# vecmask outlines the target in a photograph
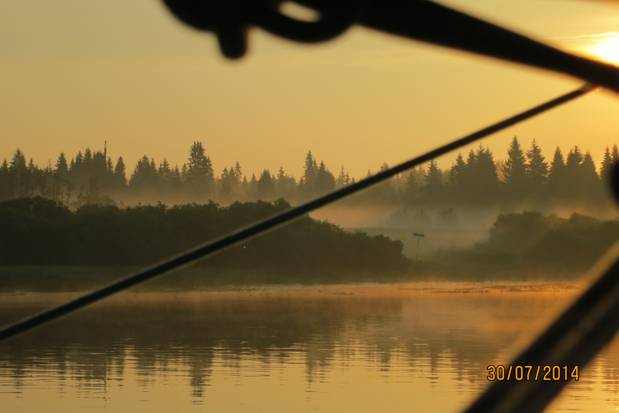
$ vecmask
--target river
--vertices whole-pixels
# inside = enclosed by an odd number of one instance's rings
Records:
[[[562,283],[424,283],[270,287],[204,292],[143,292],[122,294],[22,337],[0,344],[0,404],[2,412],[66,412],[97,411],[166,413],[171,411],[256,412],[428,412],[459,411],[487,386],[486,365],[506,363],[576,296],[582,285]],[[615,342],[595,360],[549,409],[555,412],[603,412],[619,410],[619,343]],[[0,295],[0,322],[5,323],[64,300],[71,294],[9,293]]]

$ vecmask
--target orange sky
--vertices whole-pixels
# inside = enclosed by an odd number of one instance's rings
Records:
[[[386,161],[391,164],[573,88],[580,82],[517,66],[435,48],[356,28],[337,41],[313,47],[302,47],[254,30],[250,38],[251,51],[248,57],[234,64],[223,60],[215,46],[214,39],[178,25],[156,0],[89,2],[78,0],[37,1],[25,0],[4,5],[0,20],[0,105],[2,109],[0,159],[9,156],[18,146],[42,165],[62,151],[72,154],[83,146],[100,147],[108,140],[113,155],[123,154],[131,166],[144,153],[159,160],[165,155],[173,163],[182,163],[192,140],[203,139],[218,171],[238,159],[247,173],[264,166],[275,169],[282,165],[299,176],[305,151],[310,149],[336,171],[343,163],[356,177]],[[572,50],[594,52],[599,41],[619,34],[619,8],[608,3],[568,0],[515,2],[454,0],[447,2]],[[509,139],[516,134],[526,141],[535,138],[549,154],[556,146],[580,145],[598,160],[605,145],[619,142],[619,98],[601,91],[485,141],[502,157]]]

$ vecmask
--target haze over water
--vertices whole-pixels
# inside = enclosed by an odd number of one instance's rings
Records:
[[[459,411],[486,386],[486,365],[506,362],[575,297],[583,285],[550,283],[521,284],[461,283],[429,283],[253,288],[215,292],[128,293],[0,346],[0,404],[3,412],[96,411],[134,412],[197,411],[260,412],[317,411],[321,412],[428,411]],[[579,382],[570,386],[550,411],[615,411],[619,406],[619,346],[615,342],[582,374]],[[66,298],[68,294],[4,294],[0,300],[0,323],[9,322]]]

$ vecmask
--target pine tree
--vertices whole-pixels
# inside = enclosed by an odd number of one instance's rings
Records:
[[[466,164],[461,153],[458,153],[458,155],[448,174],[449,180],[448,178],[449,185],[455,188],[462,184],[462,179],[466,168]]]
[[[12,193],[14,197],[21,197],[28,196],[28,187],[29,183],[28,170],[25,156],[21,150],[17,148],[9,164],[9,172],[11,177]]]
[[[179,170],[178,165],[175,165],[173,169],[171,170],[169,178],[170,192],[170,196],[177,196],[182,193],[183,189],[183,184],[181,176],[181,172]]]
[[[423,172],[418,169],[420,168],[413,168],[405,177],[404,182],[403,193],[403,197],[405,204],[409,205],[413,205],[418,203],[420,199],[421,195],[421,189],[423,185],[424,176]]]
[[[516,137],[514,137],[507,152],[507,158],[504,167],[504,171],[505,186],[507,198],[511,202],[522,199],[525,195],[527,191],[527,171],[525,157],[520,145]]]
[[[619,149],[617,145],[618,144],[614,144],[612,150],[612,162],[615,164],[619,162]]]
[[[224,198],[228,198],[230,196],[231,192],[230,178],[230,174],[226,166],[222,171],[219,181],[219,195]]]
[[[487,148],[479,150],[478,159],[481,182],[480,189],[480,199],[483,199],[483,203],[495,203],[499,199],[500,187],[500,182],[498,178],[497,166],[496,166],[492,152]]]
[[[83,163],[88,167],[90,167],[93,159],[92,152],[90,148],[86,148],[84,152]]]
[[[597,174],[594,162],[589,152],[584,155],[579,171],[577,184],[583,201],[590,204],[595,204],[597,200],[602,198],[603,193],[600,180]]]
[[[356,198],[368,203],[383,204],[390,204],[396,201],[397,197],[397,191],[392,178],[391,180],[384,181],[368,189],[358,196]],[[379,169],[379,173],[388,169],[389,167],[387,163],[383,163]],[[372,172],[368,170],[367,176],[371,176]]]
[[[68,164],[64,153],[60,153],[59,157],[57,159],[54,173],[57,178],[63,181],[67,180],[68,178],[69,173]]]
[[[585,205],[592,206],[598,205],[598,204],[604,197],[604,191],[601,184],[600,178],[597,173],[595,168],[595,164],[589,152],[587,152],[583,157],[578,169],[576,176],[572,185],[574,189],[576,201]]]
[[[129,181],[129,186],[135,194],[142,196],[153,195],[157,188],[157,183],[158,177],[157,170],[153,161],[151,161],[145,154],[137,163],[133,173]]]
[[[27,171],[27,167],[25,155],[23,153],[20,149],[17,149],[14,154],[11,160],[10,167],[11,170],[15,173],[19,172],[20,173],[24,173]]]
[[[601,165],[600,174],[601,179],[606,183],[609,182],[611,170],[613,165],[613,161],[611,153],[608,147],[606,146]]]
[[[306,155],[305,164],[304,175],[304,179],[307,181],[312,181],[315,175],[315,172],[317,168],[317,163],[313,156],[313,155],[310,149]]]
[[[245,199],[250,199],[250,185],[248,181],[246,176],[243,176],[243,178],[241,184],[241,189],[242,197]]]
[[[281,165],[279,169],[277,175],[275,184],[277,197],[286,199],[291,200],[295,195],[296,183],[295,179],[287,174]]]
[[[278,172],[276,178],[277,180],[281,180],[285,178],[286,176],[285,170],[284,170],[283,166],[280,166],[278,170]]]
[[[529,191],[538,202],[543,196],[547,184],[548,178],[549,168],[544,156],[543,155],[541,147],[533,139],[531,146],[526,155],[527,157],[526,171],[528,183],[530,189]]]
[[[0,200],[5,200],[10,198],[12,194],[12,189],[11,180],[8,162],[5,158],[0,166]]]
[[[214,175],[211,160],[205,153],[204,147],[202,143],[197,141],[192,144],[189,157],[186,171],[185,180],[191,192],[191,195],[199,199],[203,199],[212,194],[214,183]]]
[[[27,174],[28,179],[27,190],[27,195],[29,196],[38,195],[42,195],[42,185],[40,185],[41,172],[34,163],[33,158],[30,158],[27,169],[28,173]]]
[[[74,168],[75,166],[76,171],[80,169],[82,165],[83,161],[83,155],[80,149],[78,151],[75,157]]]
[[[458,204],[463,200],[462,189],[467,166],[465,161],[461,153],[458,153],[457,157],[447,173],[446,186],[446,194],[452,204]]]
[[[220,194],[227,200],[236,199],[240,196],[241,188],[241,178],[242,176],[240,164],[237,161],[235,165],[236,166],[228,168],[224,168],[220,177]]]
[[[443,175],[442,171],[438,167],[436,161],[432,160],[430,163],[424,176],[424,181],[423,192],[428,202],[433,203],[439,201],[440,196],[443,192]]]
[[[336,187],[342,187],[347,185],[350,184],[350,177],[348,173],[345,169],[344,166],[341,166],[340,171],[337,178],[336,179]]]
[[[315,189],[318,194],[323,194],[327,192],[332,191],[335,187],[335,178],[331,172],[327,168],[323,161],[321,161],[318,168],[315,173]]]
[[[469,154],[463,176],[462,185],[460,189],[463,198],[467,203],[476,204],[484,204],[486,205],[494,203],[499,199],[500,187],[500,182],[498,178],[497,168],[492,154],[489,149],[480,146],[476,152],[472,151]]]
[[[247,189],[246,192],[248,197],[252,200],[256,200],[258,197],[258,181],[254,173],[253,175],[253,172],[250,181],[246,183],[248,184],[246,185]]]
[[[235,165],[232,172],[237,179],[240,180],[243,175],[240,163],[237,161],[235,164]]]
[[[305,159],[304,168],[304,173],[301,179],[300,184],[300,189],[304,197],[309,197],[313,196],[316,192],[316,175],[318,167],[317,162],[313,156],[311,149],[306,155]]]
[[[559,199],[563,199],[567,196],[567,192],[569,188],[566,166],[562,152],[558,146],[554,153],[552,162],[550,166],[548,178],[548,184],[549,194],[551,198]]]
[[[172,171],[169,163],[165,157],[160,163],[157,172],[159,184],[159,191],[161,195],[164,199],[168,198],[172,192],[174,188],[171,184],[171,177]]]
[[[566,160],[566,166],[569,177],[573,179],[577,176],[579,167],[583,161],[583,156],[578,146],[574,146],[574,148],[569,151]]]
[[[583,192],[581,172],[582,170],[582,165],[584,157],[581,152],[578,146],[574,146],[568,153],[566,160],[566,186],[568,189],[567,198],[571,200],[577,200],[581,201],[585,196]]]
[[[49,174],[52,178],[52,191],[53,193],[52,198],[62,202],[67,202],[70,197],[71,188],[69,178],[69,166],[66,157],[64,153],[60,153],[56,161],[54,170],[49,172]]]
[[[273,198],[275,190],[275,183],[273,178],[269,170],[265,168],[262,172],[257,182],[257,193],[258,199],[265,200],[269,200]]]
[[[113,174],[117,189],[124,189],[127,185],[126,173],[126,169],[124,161],[121,155],[119,157],[114,168]]]

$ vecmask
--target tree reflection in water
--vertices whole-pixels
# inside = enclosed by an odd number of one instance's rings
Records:
[[[336,385],[338,380],[329,375],[335,367],[361,363],[365,368],[380,372],[385,378],[405,376],[437,386],[442,374],[452,376],[458,390],[473,394],[485,386],[485,366],[490,363],[505,362],[539,330],[573,295],[566,291],[533,293],[480,287],[469,290],[421,289],[409,296],[400,294],[394,297],[339,293],[288,296],[233,295],[224,298],[208,293],[144,293],[128,294],[81,312],[20,338],[3,343],[0,353],[0,388],[4,394],[27,392],[29,379],[35,374],[47,373],[46,380],[60,392],[69,380],[88,398],[105,397],[108,385],[125,381],[128,369],[134,369],[140,386],[146,391],[158,377],[186,377],[192,400],[198,403],[208,401],[211,375],[223,373],[238,377],[253,368],[251,374],[268,377],[277,371],[303,362],[306,386],[330,380]],[[619,350],[616,345],[599,357],[591,372],[607,397],[615,398],[619,391]],[[24,299],[12,297],[0,301],[0,322],[7,322],[41,309],[40,300],[50,296],[39,295]],[[585,390],[588,382],[586,375],[579,385]]]

